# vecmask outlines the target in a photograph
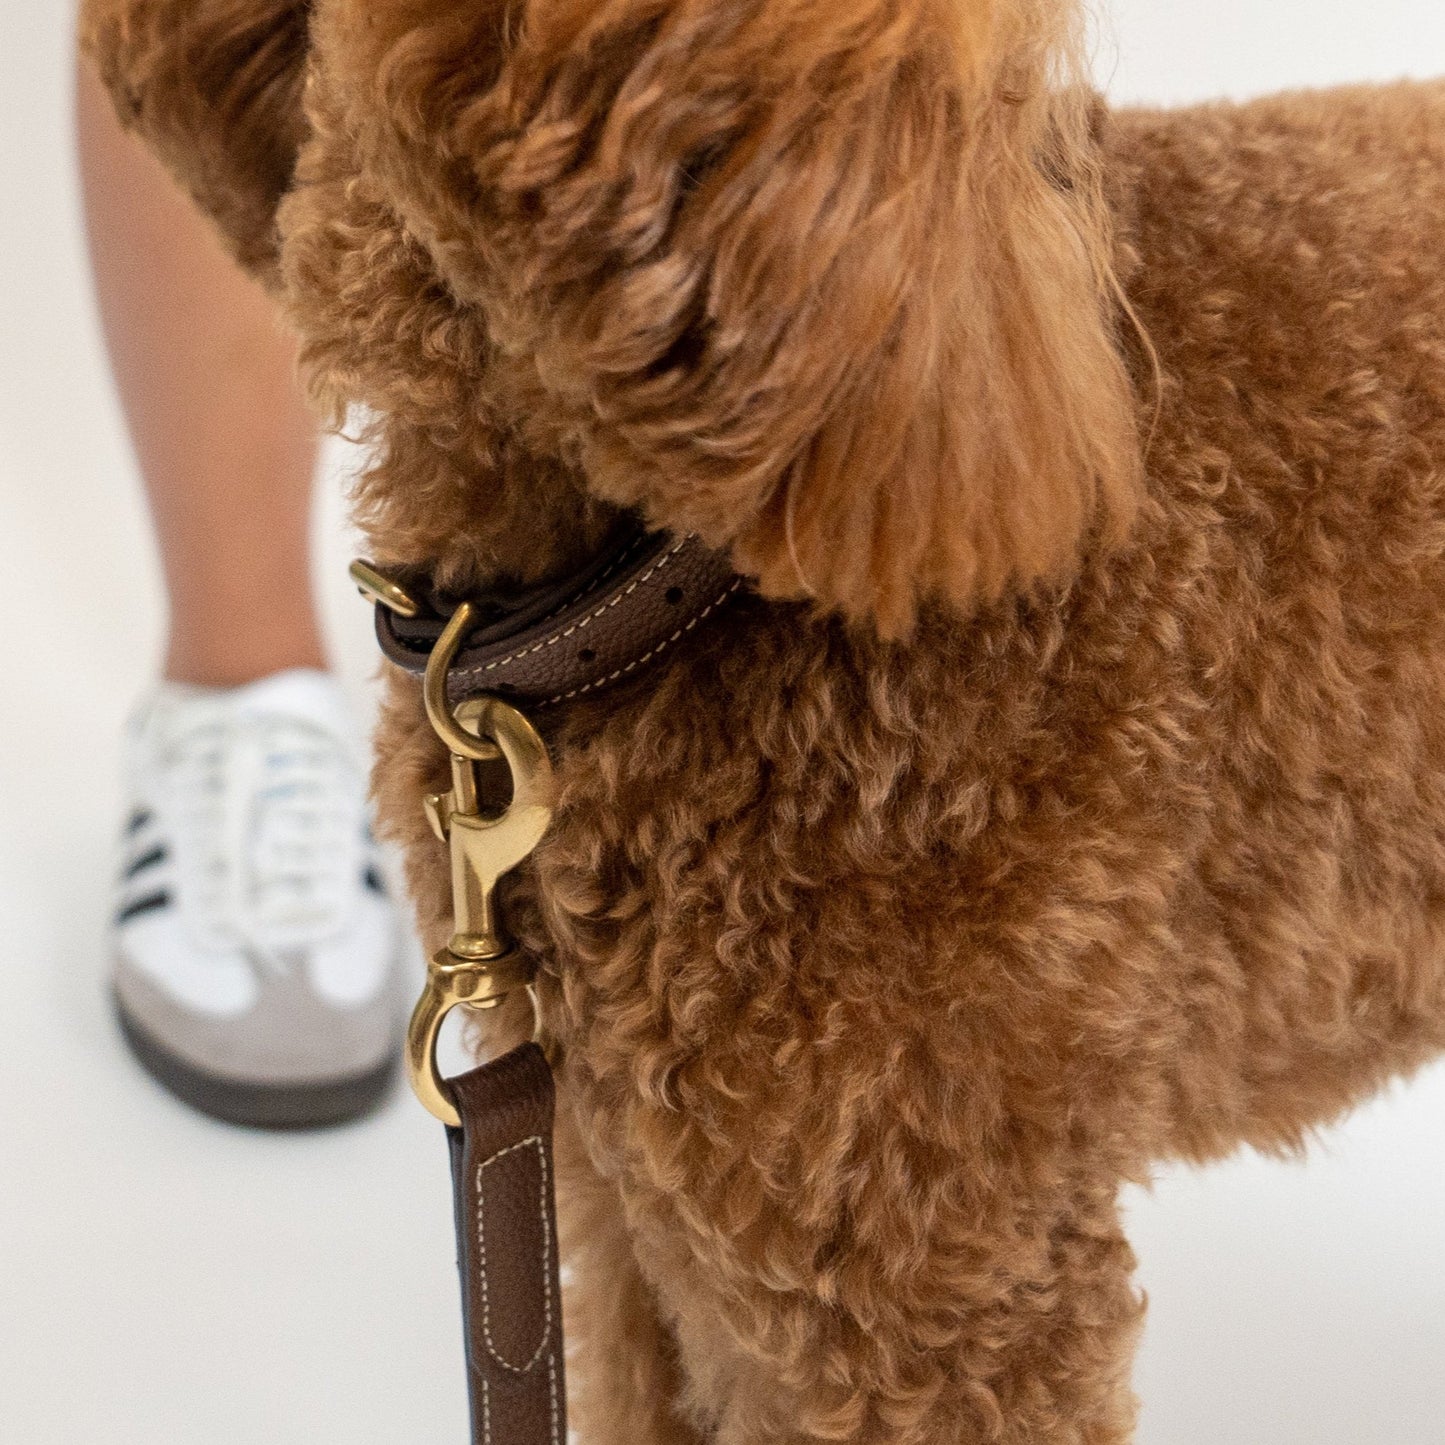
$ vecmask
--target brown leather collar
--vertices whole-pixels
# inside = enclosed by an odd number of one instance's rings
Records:
[[[534,707],[550,706],[608,686],[656,660],[734,596],[745,585],[726,560],[692,536],[676,539],[664,533],[648,533],[626,520],[591,564],[562,582],[520,592],[498,592],[470,599],[483,620],[467,637],[448,678],[454,701],[481,692],[497,694]],[[459,600],[435,594],[424,582],[405,581],[405,589],[421,605],[411,618],[378,603],[375,630],[382,650],[392,662],[413,673],[424,673],[430,653]]]

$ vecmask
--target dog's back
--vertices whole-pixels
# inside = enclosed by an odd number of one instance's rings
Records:
[[[1089,559],[1072,582],[963,620],[932,609],[905,646],[755,602],[681,668],[578,724],[572,814],[542,863],[552,913],[584,1130],[626,1196],[647,1271],[694,1370],[718,1358],[718,1312],[765,1357],[778,1350],[802,1379],[810,1359],[838,1352],[857,1387],[868,1362],[929,1398],[960,1356],[995,1390],[1006,1440],[1075,1439],[1078,1421],[1110,1417],[1115,1358],[1135,1324],[1112,1189],[1162,1155],[1216,1156],[1246,1141],[1277,1149],[1445,1047],[1445,189],[1445,88],[1400,87],[1116,119],[1108,142],[1128,298],[1154,349],[1132,352],[1148,455],[1148,502],[1125,550]],[[1070,1424],[1044,1425],[1016,1398],[1024,1338],[1073,1376],[1050,1402]],[[793,1438],[782,1425],[839,1404],[818,1382],[767,1396],[775,1423],[731,1438]],[[951,1440],[928,1409],[898,1438]],[[772,1371],[727,1354],[741,1392]]]

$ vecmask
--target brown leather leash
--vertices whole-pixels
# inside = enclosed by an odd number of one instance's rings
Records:
[[[552,769],[542,738],[515,704],[547,708],[629,677],[664,655],[743,586],[726,561],[691,537],[675,539],[624,521],[597,559],[559,585],[457,600],[435,594],[420,574],[386,574],[366,563],[353,563],[352,578],[376,605],[378,638],[388,659],[423,678],[423,696],[431,725],[451,752],[451,789],[424,801],[433,829],[449,846],[455,917],[452,939],[433,959],[407,1035],[407,1068],[418,1098],[449,1130],[474,1445],[564,1445],[567,1437],[563,1331],[552,1149],[555,1091],[551,1067],[537,1040],[450,1081],[439,1073],[435,1048],[443,1020],[454,1007],[495,1008],[518,989],[528,991],[536,1014],[535,967],[507,938],[495,899],[499,880],[533,853],[551,821]],[[487,786],[502,762],[511,776],[506,806],[488,806]]]
[[[473,1441],[484,1445],[564,1445],[567,1436],[562,1317],[552,1155],[555,1096],[552,1071],[540,1046],[530,1043],[449,1083],[462,1124],[447,1131],[452,1167]]]

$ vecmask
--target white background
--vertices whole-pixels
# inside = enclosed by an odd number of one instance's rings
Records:
[[[156,665],[163,619],[153,547],[103,364],[85,274],[69,148],[68,16],[62,0],[0,0],[0,608],[22,608],[32,626],[8,624],[0,700],[0,1445],[449,1445],[465,1438],[444,1162],[435,1127],[403,1097],[369,1124],[320,1138],[259,1138],[209,1125],[168,1100],[135,1071],[116,1042],[103,1002],[103,927],[118,799],[116,729]],[[1152,1309],[1139,1372],[1143,1445],[1441,1445],[1445,1429],[1445,1073],[1439,1068],[1331,1131],[1299,1166],[1244,1158],[1201,1175],[1170,1173],[1128,1205]],[[1345,80],[1445,72],[1445,9],[1435,0],[1124,0],[1104,23],[1100,74],[1118,98],[1166,101]],[[319,568],[340,664],[363,701],[370,660],[365,618],[339,578],[346,555],[338,453],[321,494]]]

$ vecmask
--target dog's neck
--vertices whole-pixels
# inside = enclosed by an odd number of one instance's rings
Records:
[[[485,416],[467,420],[445,437],[396,413],[376,420],[372,460],[356,486],[357,513],[375,557],[384,564],[427,573],[439,588],[459,597],[510,585],[529,587],[566,577],[584,567],[616,530],[620,510],[590,495],[580,463],[564,459],[570,449],[565,438],[542,434],[529,422],[525,396],[508,403],[507,415],[524,420],[504,428]],[[477,389],[493,400],[507,383],[489,370]]]

